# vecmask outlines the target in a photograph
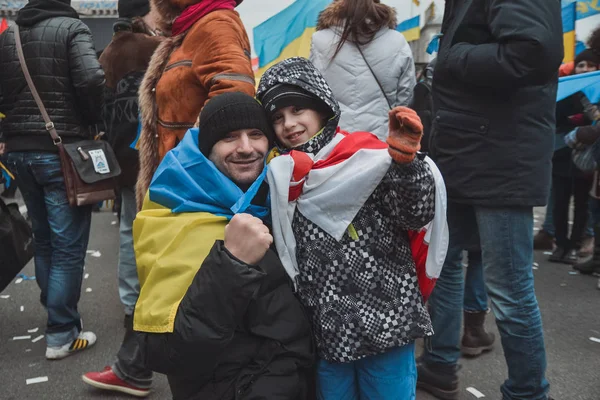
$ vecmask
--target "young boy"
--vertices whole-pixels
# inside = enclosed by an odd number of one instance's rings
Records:
[[[274,239],[282,262],[295,283],[300,298],[311,320],[320,358],[318,366],[318,398],[323,399],[414,399],[416,395],[415,339],[432,335],[432,326],[421,294],[411,247],[413,235],[433,220],[437,205],[436,180],[428,162],[415,157],[420,145],[422,126],[415,112],[401,106],[390,112],[388,145],[372,134],[364,132],[346,133],[337,128],[340,113],[338,104],[325,80],[307,59],[291,58],[275,65],[264,74],[260,82],[257,95],[272,120],[277,142],[275,153],[285,154],[272,159],[269,165]],[[438,254],[438,265],[443,261],[443,254]]]

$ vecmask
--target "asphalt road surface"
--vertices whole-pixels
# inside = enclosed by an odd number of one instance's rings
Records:
[[[88,254],[85,272],[90,275],[83,283],[80,310],[84,320],[85,329],[95,331],[99,340],[93,348],[60,361],[48,361],[44,358],[45,340],[31,341],[44,334],[45,313],[39,302],[39,290],[34,280],[13,283],[1,293],[0,304],[0,400],[126,399],[130,397],[93,389],[81,381],[81,375],[86,372],[100,370],[112,362],[120,345],[123,333],[123,309],[118,298],[117,281],[118,227],[116,216],[109,209],[94,214],[89,250],[100,253]],[[600,400],[600,344],[590,338],[600,338],[600,291],[596,289],[597,278],[572,274],[569,266],[548,263],[544,254],[540,251],[536,255],[537,268],[535,272],[537,295],[542,309],[548,357],[547,375],[551,385],[551,395],[557,400]],[[506,368],[501,347],[499,343],[493,351],[477,359],[462,361],[461,379],[462,389],[461,400],[476,399],[466,388],[474,388],[490,399],[501,399],[499,388],[506,376]],[[165,376],[156,376],[151,399],[171,399],[170,393]],[[27,385],[26,379],[46,376],[49,381]],[[22,272],[29,277],[35,274],[31,262]],[[499,336],[491,315],[488,319],[488,327]],[[417,400],[429,400],[434,398],[419,391]],[[31,339],[13,340],[15,336],[31,335]],[[541,222],[542,210],[535,210]],[[27,332],[37,328],[38,332]]]

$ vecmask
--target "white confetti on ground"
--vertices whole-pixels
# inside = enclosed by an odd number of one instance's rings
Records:
[[[27,379],[26,382],[27,385],[35,384],[39,383],[48,382],[48,377],[46,376],[42,376],[44,377],[39,377]]]
[[[533,264],[534,267],[539,267],[539,263],[535,262]]]
[[[92,292],[92,288],[86,288],[86,292],[88,293]]]
[[[25,352],[31,352],[31,349],[26,349]]]
[[[540,267],[533,266],[532,269],[534,270],[538,270],[539,268]]]
[[[23,280],[22,278],[18,278],[15,282],[15,284],[19,284],[24,281]]]
[[[117,221],[113,221],[112,220],[111,225],[117,225],[118,222]]]
[[[573,271],[569,271],[569,275],[579,275],[579,272]]]
[[[39,328],[36,328],[28,330],[28,333],[34,333],[38,332]]]
[[[561,287],[565,287],[568,285],[565,283],[561,283],[560,285]]]
[[[95,251],[91,253],[91,256],[97,258],[101,257],[101,252],[99,251]]]
[[[32,343],[35,343],[43,339],[44,337],[44,335],[41,335],[32,340]]]
[[[466,390],[474,396],[479,399],[480,398],[484,398],[485,396],[485,395],[476,389],[472,387],[468,387]]]
[[[600,343],[600,339],[595,337],[591,337],[588,339],[594,342],[599,343]]]
[[[23,307],[25,306],[20,306],[20,311],[23,312],[25,308]]]
[[[552,255],[552,252],[550,251],[546,251],[542,253],[545,255]]]
[[[88,279],[89,277],[89,273],[87,273],[84,275],[84,279]]]
[[[13,337],[13,341],[22,340],[26,340],[31,339],[31,335],[26,335],[22,336],[17,336]]]
[[[10,295],[1,295],[0,298],[6,299],[10,298]]]

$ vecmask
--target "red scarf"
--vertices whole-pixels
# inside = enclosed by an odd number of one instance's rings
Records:
[[[188,7],[175,20],[172,27],[172,36],[179,35],[187,30],[197,21],[209,13],[213,11],[222,9],[233,10],[237,4],[235,0],[204,0],[199,3]]]

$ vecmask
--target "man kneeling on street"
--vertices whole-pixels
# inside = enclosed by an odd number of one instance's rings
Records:
[[[190,129],[178,147],[169,152],[156,171],[142,210],[134,221],[134,239],[141,289],[134,315],[134,328],[138,333],[147,366],[153,370],[167,375],[174,399],[227,399],[242,398],[308,399],[314,357],[308,320],[293,293],[285,271],[276,253],[270,249],[273,239],[267,225],[270,220],[265,158],[273,139],[272,129],[260,104],[250,96],[240,93],[229,93],[214,97],[201,112],[199,129]]]

